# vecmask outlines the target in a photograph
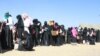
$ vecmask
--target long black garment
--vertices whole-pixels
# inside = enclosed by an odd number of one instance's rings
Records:
[[[90,36],[89,39],[89,44],[91,45],[95,45],[95,38],[97,37],[93,36]]]
[[[52,26],[48,26],[48,31],[49,41],[49,45],[52,45],[53,44],[53,40],[51,32],[52,28]]]
[[[50,37],[49,32],[50,34],[48,26],[45,26],[44,29],[45,30],[43,34],[43,41],[44,45],[47,45],[48,46],[50,41]]]
[[[17,24],[17,29],[19,41],[18,50],[23,50],[22,41],[22,36],[23,38],[22,34],[24,31],[24,25],[21,15],[19,15],[16,17],[18,21]]]
[[[88,31],[86,27],[83,31],[83,41],[84,39],[86,43],[88,41],[87,32]]]
[[[10,49],[12,47],[11,44],[11,38],[10,33],[10,29],[9,25],[6,25],[5,30],[5,34],[7,45],[7,49]]]
[[[36,34],[36,30],[34,25],[31,25],[29,28],[29,30],[31,34],[33,42],[33,44],[35,47],[37,43]]]
[[[5,34],[7,45],[7,49],[14,49],[14,45],[13,40],[12,29],[11,31],[9,25],[6,25],[5,30]]]
[[[67,33],[67,43],[71,44],[69,43],[71,43],[71,39],[72,33],[71,32],[71,28],[68,28]]]
[[[1,40],[1,31],[0,34],[0,54],[2,51]]]
[[[11,29],[10,32],[11,42],[10,40],[11,44],[11,49],[14,49],[14,45],[13,38],[13,33]]]
[[[2,49],[7,49],[7,44],[5,32],[5,27],[3,27],[0,38],[1,38],[1,43]]]
[[[20,38],[22,38],[22,34],[24,30],[24,25],[23,21],[20,14],[19,16],[18,14],[17,19],[18,19],[17,26],[18,38],[22,39]]]
[[[40,31],[41,23],[39,21],[35,23],[34,24],[33,26],[35,30],[35,40],[36,38],[35,42],[36,40],[35,44],[38,45],[40,44],[40,38],[41,40],[40,35]],[[39,24],[39,25],[38,26],[38,24]]]
[[[24,40],[25,43],[23,44],[22,42],[23,46],[23,48],[26,50],[30,50],[28,51],[32,50],[33,46],[33,42],[32,37],[29,33],[25,31],[24,34],[24,39],[22,41]]]
[[[96,34],[97,32],[96,37],[96,42],[100,42],[100,30],[97,30]]]
[[[61,36],[60,40],[61,39],[60,43],[63,44],[65,43],[65,37],[66,31],[64,27],[61,28],[62,32],[60,35]]]

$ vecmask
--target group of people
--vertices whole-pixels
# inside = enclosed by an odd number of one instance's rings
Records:
[[[99,40],[100,36],[97,36],[97,33],[95,29],[91,28],[87,28],[85,27],[86,28],[82,28],[78,27],[80,28],[74,27],[75,28],[70,27],[72,28],[68,28],[67,33],[67,42],[69,43],[73,42],[71,43],[76,43],[74,42],[79,43],[86,43],[91,45],[95,45],[95,42],[100,42],[96,40],[98,39],[96,38],[98,38],[99,41],[100,39]]]
[[[96,40],[98,42],[100,41],[99,30],[97,32],[95,29],[91,28],[85,28],[71,27],[67,29],[65,29],[64,25],[60,25],[56,22],[53,20],[49,21],[48,23],[46,20],[42,26],[41,22],[37,19],[30,20],[32,19],[32,18],[26,14],[27,13],[17,15],[16,18],[18,20],[16,24],[13,23],[12,17],[9,13],[5,13],[5,18],[4,22],[0,22],[0,51],[5,50],[10,50],[14,49],[14,44],[17,43],[18,43],[18,50],[22,51],[25,50],[31,51],[32,50],[34,46],[41,45],[49,46],[50,45],[56,46],[60,46],[64,44],[69,43],[69,44],[72,43],[88,43],[92,45],[95,45]]]

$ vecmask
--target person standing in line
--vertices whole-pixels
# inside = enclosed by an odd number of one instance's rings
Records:
[[[70,44],[71,43],[72,31],[71,33],[72,27],[69,27],[67,30],[67,43]]]
[[[26,14],[22,14],[22,18],[24,23],[24,36],[26,39],[26,43],[24,47],[25,49],[30,51],[31,49],[32,51],[33,46],[33,42],[32,37],[30,33],[29,28],[33,23],[32,22],[31,17],[30,17]]]
[[[48,46],[49,44],[49,39],[50,41],[49,34],[49,28],[47,27],[49,27],[47,23],[47,21],[45,21],[43,27],[42,31],[43,29],[43,38],[42,36],[43,39],[42,40],[44,45]]]
[[[12,33],[13,23],[12,17],[9,13],[8,11],[6,14],[5,12],[5,23],[6,21],[5,33],[7,44],[7,49],[14,49],[13,37]]]
[[[86,26],[83,30],[83,43],[87,43],[88,42],[87,33],[88,30]]]
[[[19,45],[18,46],[18,50],[24,50],[23,46],[21,40],[22,42],[22,36],[23,38],[22,34],[24,31],[24,25],[23,20],[21,15],[17,15],[16,17],[18,21],[16,27],[17,27],[18,37],[18,41],[19,39],[18,43]]]
[[[78,33],[75,27],[73,27],[71,31],[72,33],[72,43],[76,43],[77,41],[77,37]]]
[[[89,44],[91,45],[95,45],[96,35],[96,33],[94,29],[92,28],[91,28],[89,40]]]
[[[33,25],[35,32],[34,39],[33,39],[35,43],[35,46],[39,45],[41,41],[39,40],[41,40],[40,36],[40,32],[41,28],[39,27],[41,27],[41,23],[38,19],[34,19],[33,21]]]

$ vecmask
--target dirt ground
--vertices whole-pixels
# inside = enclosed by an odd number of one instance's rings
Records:
[[[11,51],[7,51],[7,52],[1,54],[0,52],[0,56],[100,56],[100,43],[96,43],[96,45],[80,44],[74,45],[70,44],[66,44],[61,46],[39,46],[32,48],[35,50],[33,51],[18,51],[17,48],[18,45],[16,43],[15,48],[15,49]]]

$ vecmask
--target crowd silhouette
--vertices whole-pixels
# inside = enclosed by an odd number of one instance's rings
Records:
[[[73,44],[75,45],[80,44],[84,44],[89,43],[91,45],[95,45],[95,42],[100,42],[100,30],[92,29],[94,28],[90,28],[84,27],[86,28],[78,27],[70,27],[66,29],[64,25],[61,25],[57,22],[53,20],[49,21],[45,21],[43,25],[41,23],[38,19],[35,19],[31,20],[31,17],[26,14],[27,13],[17,15],[16,18],[18,20],[17,23],[13,24],[12,15],[8,12],[4,14],[5,18],[3,22],[0,22],[0,52],[2,52],[4,50],[13,50],[14,48],[14,44],[18,44],[18,50],[21,51],[29,51],[33,50],[33,47],[35,47],[39,45],[44,46],[51,46],[49,45],[56,46],[60,46],[64,44]]]

